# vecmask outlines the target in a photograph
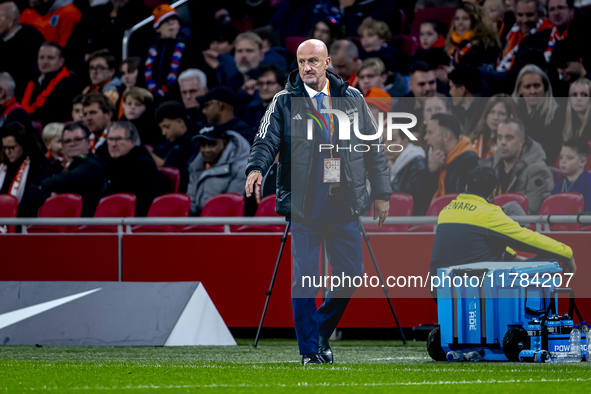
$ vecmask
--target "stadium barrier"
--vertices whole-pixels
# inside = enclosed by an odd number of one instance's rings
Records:
[[[0,224],[51,225],[115,224],[120,226],[119,234],[7,234],[0,236],[1,262],[0,281],[89,281],[170,282],[197,281],[202,282],[228,327],[257,327],[280,244],[281,233],[126,233],[126,227],[138,224],[223,224],[227,226],[241,224],[285,224],[284,218],[136,218],[114,219],[72,218],[14,219],[0,218]],[[430,262],[434,233],[370,233],[370,241],[383,275],[411,275],[419,269],[426,273]],[[394,328],[394,322],[385,303],[381,289],[376,293],[368,292],[352,300],[339,326],[343,328]],[[409,289],[391,289],[390,294],[403,327],[413,327],[437,322],[436,306],[433,300]],[[277,279],[264,327],[293,327],[290,292],[291,284],[291,253],[284,253],[277,275]],[[591,267],[586,260],[591,232],[546,232],[549,236],[572,247],[577,258],[578,268],[577,275],[570,287],[586,291],[584,279],[591,276]],[[591,223],[588,216],[553,216],[532,216],[515,218],[522,223]],[[435,224],[437,217],[394,217],[386,219],[386,224]],[[364,264],[367,275],[376,274],[364,244]],[[582,300],[580,307],[591,311],[591,298]],[[364,223],[376,223],[370,218],[362,218]],[[288,235],[286,250],[291,249],[291,240]]]

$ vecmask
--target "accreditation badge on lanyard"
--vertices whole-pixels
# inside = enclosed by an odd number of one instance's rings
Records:
[[[324,158],[324,172],[323,183],[336,183],[340,182],[340,158]]]
[[[331,150],[331,158],[324,158],[324,170],[323,183],[340,183],[340,158],[333,158],[332,153],[332,147]],[[334,115],[330,114],[330,138],[332,143],[334,131],[334,121],[333,116]],[[329,107],[332,108],[332,102],[330,94],[330,86],[328,80],[327,80]]]

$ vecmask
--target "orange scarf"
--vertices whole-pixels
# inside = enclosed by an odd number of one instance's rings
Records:
[[[451,36],[453,46],[448,52],[449,55],[453,57],[453,58],[456,63],[460,63],[460,60],[473,48],[477,41],[470,41],[473,37],[474,34],[472,30],[460,35],[454,30]],[[462,46],[459,46],[463,43],[467,43]]]
[[[438,188],[432,199],[442,196],[446,194],[445,187],[446,170],[448,165],[450,164],[458,157],[462,154],[468,152],[472,152],[476,153],[476,150],[472,146],[470,139],[466,136],[460,136],[459,141],[449,154],[446,156],[443,168],[440,171],[438,182]]]
[[[518,46],[524,38],[536,33],[553,27],[548,19],[539,19],[535,28],[531,29],[528,34],[524,34],[516,23],[506,36],[507,42],[497,63],[497,71],[502,72],[512,69],[515,61],[515,55],[519,48]]]
[[[70,77],[68,70],[64,67],[51,81],[48,85],[37,97],[34,103],[30,104],[30,102],[35,85],[34,81],[29,82],[25,91],[21,104],[25,110],[29,114],[33,114],[36,110],[40,108],[45,104],[46,100],[56,87],[62,79]]]

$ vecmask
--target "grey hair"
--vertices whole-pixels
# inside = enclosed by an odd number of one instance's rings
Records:
[[[516,15],[517,9],[517,4],[520,3],[528,3],[535,2],[535,8],[538,15],[538,18],[542,18],[546,17],[546,10],[545,6],[541,1],[537,0],[515,0],[513,10]]]
[[[16,84],[13,78],[10,74],[6,72],[2,72],[1,74],[0,72],[0,87],[4,89],[7,93],[7,99],[11,99],[14,95],[15,94]]]
[[[529,74],[535,74],[540,75],[545,88],[544,101],[541,105],[541,114],[545,114],[544,119],[544,123],[547,127],[553,120],[555,114],[559,106],[553,95],[552,87],[548,75],[540,68],[533,64],[529,64],[521,69],[517,77],[514,89],[512,96],[517,103],[521,96],[519,91],[521,87],[524,75]]]
[[[126,137],[130,139],[133,143],[137,142],[139,137],[139,133],[137,129],[134,124],[128,121],[115,121],[109,128],[109,133],[111,130],[118,129],[122,129],[125,131]]]
[[[507,118],[500,123],[500,125],[509,125],[513,124],[517,125],[520,137],[523,138],[525,137],[525,126],[521,119],[515,118]]]
[[[12,1],[1,4],[2,8],[6,8],[8,18],[10,18],[13,22],[18,24],[19,22],[20,16],[21,14],[19,9],[17,5]]]
[[[344,48],[346,54],[351,61],[359,57],[359,52],[357,46],[352,42],[348,40],[337,40],[331,45],[330,50],[330,55],[334,55]]]
[[[204,88],[207,87],[207,77],[205,73],[199,69],[193,68],[191,68],[184,71],[179,75],[178,80],[179,84],[185,79],[194,78],[198,78],[200,83],[200,88]]]

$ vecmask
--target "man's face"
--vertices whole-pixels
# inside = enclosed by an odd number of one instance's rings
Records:
[[[200,79],[197,76],[192,78],[187,78],[183,79],[180,83],[180,89],[184,107],[187,109],[199,107],[199,103],[196,98],[205,95],[207,92],[207,87],[201,87]]]
[[[582,61],[571,61],[566,63],[566,67],[562,68],[563,67],[557,67],[557,70],[563,81],[569,82],[573,81],[579,78],[581,73]]]
[[[332,70],[344,80],[347,81],[352,75],[356,74],[359,66],[358,63],[358,59],[350,59],[347,55],[343,49],[341,49],[335,54],[331,56]]]
[[[560,153],[560,159],[559,166],[561,171],[567,176],[572,176],[584,170],[584,168],[587,162],[587,158],[578,154],[574,148],[563,146]]]
[[[525,141],[524,136],[520,135],[519,127],[513,123],[508,124],[501,124],[497,131],[497,148],[499,155],[502,159],[511,161],[517,159],[520,155]]]
[[[140,118],[144,114],[146,110],[146,106],[135,99],[129,95],[128,95],[123,105],[125,117],[129,120],[134,120]]]
[[[89,139],[85,138],[84,131],[79,128],[74,130],[68,130],[63,133],[62,142],[62,147],[64,155],[70,158],[77,157],[83,155],[88,155],[90,151],[91,145]]]
[[[321,80],[326,77],[326,72],[332,59],[326,55],[326,50],[322,51],[317,45],[312,45],[312,43],[305,43],[298,48],[297,57],[299,71],[299,75],[306,85],[313,88],[317,87]]]
[[[590,98],[590,94],[589,89],[587,85],[583,83],[574,83],[571,88],[569,101],[572,107],[575,112],[581,113],[585,113],[589,107]]]
[[[226,147],[227,143],[224,139],[215,139],[214,141],[204,140],[200,140],[200,151],[203,157],[204,162],[210,164],[216,163]]]
[[[366,93],[369,89],[374,88],[384,89],[385,87],[384,83],[387,75],[380,75],[375,71],[373,67],[366,67],[360,71],[358,75],[359,81],[359,87],[362,93]]]
[[[567,0],[548,0],[547,6],[548,8],[548,18],[553,25],[557,27],[565,27],[571,22],[574,17],[574,8],[572,9],[568,8]]]
[[[532,29],[536,27],[539,17],[536,11],[536,4],[534,0],[530,2],[521,2],[517,3],[515,16],[516,22],[520,29],[523,34],[528,34]]]
[[[134,148],[136,142],[132,142],[126,135],[125,129],[117,128],[109,130],[107,138],[108,149],[110,157],[116,160],[117,159],[126,155]]]
[[[236,65],[239,71],[243,74],[245,74],[251,70],[257,68],[259,64],[263,57],[262,51],[258,47],[255,43],[248,39],[241,39],[236,45],[235,49],[235,53],[234,57]]]
[[[110,125],[111,112],[106,113],[101,110],[98,103],[92,103],[91,105],[84,107],[84,119],[85,125],[89,128],[92,133],[99,135]]]
[[[21,145],[17,143],[15,137],[9,136],[2,138],[2,147],[7,158],[11,163],[16,161],[20,159],[24,152],[24,151]]]
[[[218,124],[221,112],[221,103],[217,100],[210,100],[204,104],[202,111],[206,117],[209,124]]]
[[[462,85],[458,85],[454,84],[450,79],[449,84],[449,91],[450,95],[452,98],[452,102],[454,106],[456,106],[460,104],[465,94],[466,88]]]
[[[124,63],[121,67],[121,76],[122,80],[126,87],[130,87],[135,86],[137,81],[138,72],[137,68],[134,72],[129,72],[129,65]]]
[[[72,114],[71,114],[73,121],[84,121],[84,109],[83,104],[79,103],[73,105]]]
[[[181,25],[179,21],[176,17],[170,17],[162,22],[160,26],[156,30],[160,35],[161,38],[166,39],[175,39],[180,31]]]
[[[541,75],[533,73],[523,75],[522,82],[520,87],[519,92],[525,99],[526,103],[531,107],[534,107],[541,103],[543,99],[545,93],[545,89]]]
[[[444,150],[444,132],[443,128],[440,128],[438,120],[430,120],[427,124],[424,139],[428,146],[432,147],[434,151],[437,150]]]
[[[90,79],[93,84],[99,84],[105,81],[111,80],[114,74],[115,70],[109,68],[107,62],[104,58],[98,58],[94,59],[89,62],[89,75]]]
[[[5,37],[9,32],[13,26],[13,22],[8,12],[7,6],[0,4],[0,37]]]
[[[42,74],[46,74],[59,71],[63,66],[65,61],[64,58],[60,57],[60,51],[56,48],[52,46],[41,46],[38,53],[38,66],[39,70]]]
[[[263,101],[271,101],[274,96],[280,91],[281,91],[282,87],[277,81],[276,76],[274,72],[269,71],[264,74],[257,79],[257,83],[259,95]]]
[[[176,119],[172,119],[164,118],[159,124],[162,134],[165,138],[171,142],[184,135],[187,130],[186,126],[182,118]]]
[[[415,97],[431,97],[435,96],[436,92],[436,76],[434,71],[422,72],[424,71],[416,71],[410,76],[409,83],[409,88],[413,93]]]

